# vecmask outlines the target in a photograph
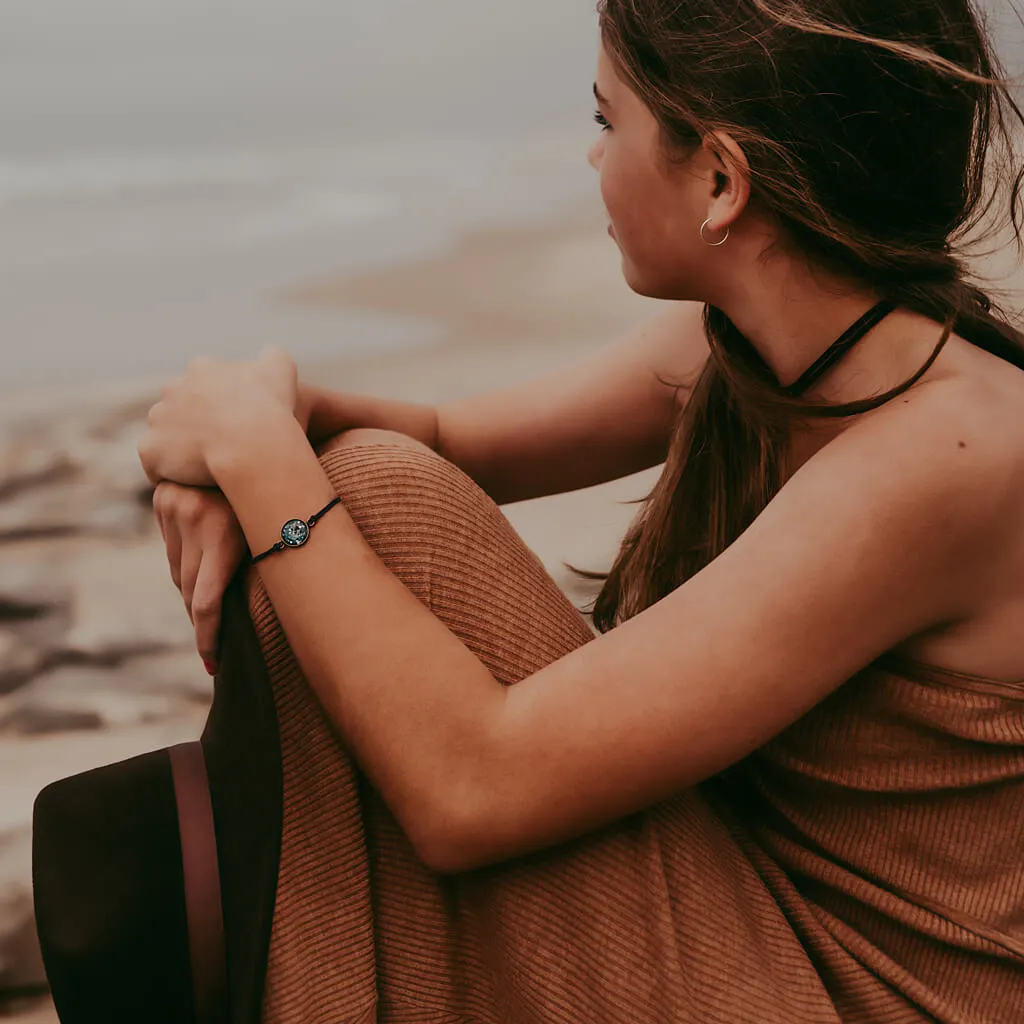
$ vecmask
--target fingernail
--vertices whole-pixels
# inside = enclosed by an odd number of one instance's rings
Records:
[[[203,659],[203,663],[205,668],[209,675],[214,676],[216,675],[217,668],[215,663],[207,659]]]

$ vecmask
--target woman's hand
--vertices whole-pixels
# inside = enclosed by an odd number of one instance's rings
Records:
[[[210,675],[216,671],[217,647],[223,594],[247,552],[247,545],[236,516],[225,498],[217,491],[163,482],[156,489],[153,500],[155,515],[165,542],[172,580],[183,596],[186,608],[194,627],[197,649]]]
[[[215,482],[210,463],[254,444],[285,417],[294,419],[298,411],[298,383],[295,363],[281,348],[267,347],[255,362],[227,363],[205,358],[191,361],[184,377],[171,382],[163,389],[162,398],[149,412],[149,428],[139,446],[139,456],[146,474],[153,483],[168,481],[191,486],[213,486]]]

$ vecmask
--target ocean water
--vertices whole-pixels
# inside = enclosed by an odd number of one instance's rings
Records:
[[[245,358],[267,342],[283,343],[301,359],[427,343],[433,329],[380,316],[305,309],[281,299],[290,289],[370,267],[429,255],[469,228],[542,221],[591,199],[597,187],[584,155],[592,135],[590,90],[598,41],[593,0],[60,0],[0,0],[0,391],[40,384],[82,382],[177,371],[193,353]],[[1023,33],[1006,0],[985,0],[994,13],[999,45],[1013,73],[1020,73]]]
[[[291,289],[360,269],[427,256],[467,229],[545,220],[590,198],[597,184],[586,162],[597,33],[593,0],[491,2],[484,0],[66,0],[0,0],[0,390],[176,371],[197,352],[244,358],[269,341],[284,344],[301,360],[431,341],[432,328],[384,317],[305,309],[281,298]]]

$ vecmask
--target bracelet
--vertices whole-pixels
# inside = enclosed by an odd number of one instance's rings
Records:
[[[332,509],[343,501],[340,496],[330,502],[326,507],[306,521],[299,519],[293,519],[284,524],[281,531],[281,540],[266,551],[259,555],[252,558],[251,564],[255,564],[275,553],[290,548],[298,548],[304,546],[308,541],[312,527]]]

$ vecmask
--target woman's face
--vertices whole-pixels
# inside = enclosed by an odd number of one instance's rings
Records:
[[[707,299],[708,254],[718,252],[701,242],[700,228],[707,215],[708,198],[713,190],[714,158],[701,148],[690,158],[670,166],[665,157],[658,123],[648,107],[621,77],[602,44],[599,55],[596,85],[601,136],[589,152],[589,162],[600,173],[602,197],[611,223],[611,232],[621,251],[625,280],[636,293],[662,299]],[[721,235],[708,228],[708,238],[715,241]]]

